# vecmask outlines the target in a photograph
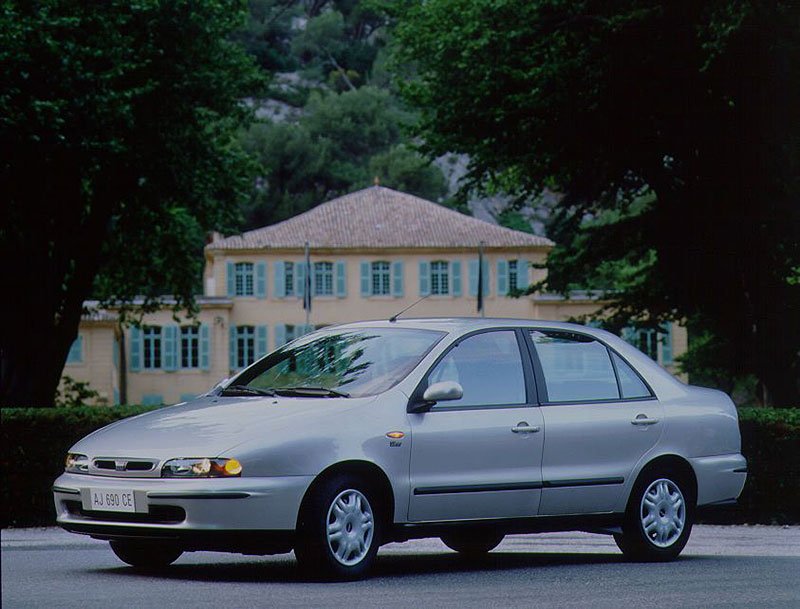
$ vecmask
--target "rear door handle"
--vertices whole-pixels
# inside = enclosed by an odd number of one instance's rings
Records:
[[[534,433],[539,432],[541,428],[538,426],[531,426],[525,421],[519,423],[510,430],[514,433]]]
[[[635,417],[630,423],[637,426],[648,426],[656,424],[659,422],[659,419],[651,418],[644,414],[640,414]]]

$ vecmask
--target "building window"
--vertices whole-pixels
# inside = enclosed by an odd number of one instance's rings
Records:
[[[518,289],[518,260],[508,260],[508,284],[509,292],[512,292]]]
[[[631,344],[647,355],[655,361],[658,361],[658,334],[656,330],[652,329],[642,329],[624,328],[622,334],[622,338],[627,342]]]
[[[284,293],[286,296],[290,296],[294,295],[294,262],[284,262]]]
[[[316,262],[314,265],[314,291],[316,296],[333,296],[333,263],[329,262]]]
[[[144,369],[156,369],[161,368],[162,362],[162,328],[158,326],[144,326],[143,333]]]
[[[235,286],[235,296],[252,296],[254,293],[254,265],[251,263],[242,262],[244,263],[236,263],[234,268]]]
[[[431,263],[431,294],[436,295],[445,295],[449,294],[449,263],[445,261],[435,261]]]
[[[81,363],[83,360],[83,337],[79,335],[73,342],[69,350],[67,357],[66,363],[70,364],[77,363]]]
[[[199,327],[195,326],[181,326],[181,368],[199,368]]]
[[[255,330],[254,326],[238,326],[236,329],[236,338],[237,368],[244,368],[255,362]]]
[[[390,268],[390,263],[385,261],[379,261],[371,263],[371,285],[372,295],[390,295],[390,283],[391,279]]]

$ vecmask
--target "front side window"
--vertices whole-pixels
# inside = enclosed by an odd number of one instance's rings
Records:
[[[243,263],[236,263],[234,268],[235,286],[235,296],[252,296],[254,293],[254,265],[251,263],[241,262]]]
[[[530,333],[541,365],[549,402],[564,402],[610,400],[620,398],[616,378],[608,350],[602,343],[588,336],[565,331],[533,330]]]
[[[390,295],[390,263],[386,261],[378,261],[371,264],[371,271],[372,295]]]
[[[254,326],[238,326],[236,329],[236,349],[237,367],[242,368],[247,367],[255,361],[255,330]]]
[[[161,367],[162,337],[162,328],[158,326],[145,326],[143,329],[143,342],[144,356],[143,360],[145,369],[156,369]]]
[[[314,286],[315,294],[319,296],[328,296],[333,295],[333,263],[329,262],[316,262],[314,265]]]
[[[195,368],[199,367],[199,328],[196,326],[182,326],[180,330],[181,334],[180,355],[182,368]]]
[[[401,328],[369,328],[367,329],[331,330],[299,339],[292,344],[279,349],[234,380],[234,385],[246,385],[257,389],[272,390],[306,388],[338,391],[353,397],[362,397],[382,393],[404,378],[446,333],[442,332]]]
[[[435,261],[431,263],[431,294],[438,295],[445,295],[449,294],[449,263],[445,261]]]
[[[286,262],[284,265],[284,293],[286,296],[290,296],[294,295],[294,262]]]
[[[482,333],[470,336],[456,343],[438,363],[428,376],[428,385],[443,381],[455,381],[463,387],[463,397],[458,400],[446,401],[436,405],[433,409],[442,409],[475,406],[505,406],[526,404],[526,390],[521,356],[515,332],[511,330],[502,330]]]

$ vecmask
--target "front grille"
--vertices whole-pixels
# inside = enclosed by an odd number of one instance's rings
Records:
[[[177,524],[184,521],[186,517],[185,509],[177,506],[161,505],[149,505],[149,513],[128,513],[86,510],[82,506],[80,501],[68,500],[63,502],[67,510],[72,517],[78,518],[89,521],[152,524]]]
[[[137,472],[151,471],[157,463],[150,461],[119,459],[94,459],[94,465],[98,470],[115,471],[121,472],[130,471],[139,471]]]

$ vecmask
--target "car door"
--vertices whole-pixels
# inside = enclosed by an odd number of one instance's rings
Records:
[[[663,408],[646,384],[627,362],[601,342],[590,336],[572,332],[541,330],[531,330],[528,335],[535,355],[534,361],[546,433],[542,461],[543,488],[539,515],[557,515],[612,512],[637,463],[657,442],[663,430]]]
[[[415,393],[420,395],[428,385],[442,381],[456,381],[463,387],[463,398],[456,400],[439,402],[426,412],[409,414],[412,437],[410,480],[409,521],[437,521],[535,516],[538,511],[541,489],[541,463],[543,424],[541,410],[537,404],[532,367],[527,356],[523,333],[514,329],[498,329],[474,333],[458,340],[433,366]]]

